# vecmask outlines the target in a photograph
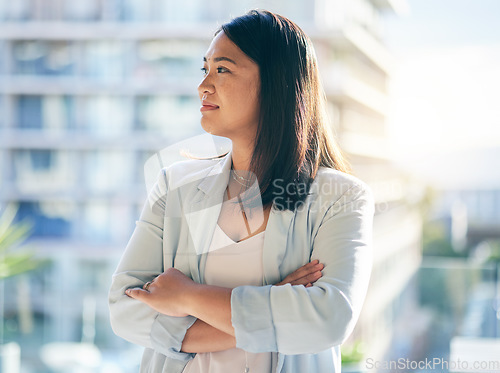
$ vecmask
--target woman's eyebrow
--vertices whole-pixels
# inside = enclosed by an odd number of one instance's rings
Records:
[[[227,57],[220,56],[222,57],[216,57],[214,58],[214,62],[227,61],[232,63],[236,65],[238,64],[233,60]],[[207,58],[205,57],[203,57],[203,61],[206,62],[207,62]]]

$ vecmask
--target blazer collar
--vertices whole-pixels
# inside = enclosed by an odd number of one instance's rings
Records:
[[[221,194],[228,184],[230,173],[232,161],[232,149],[230,149],[228,153],[217,162],[216,164],[209,168],[207,175],[202,179],[198,185],[198,189],[205,193],[205,195],[217,195]]]

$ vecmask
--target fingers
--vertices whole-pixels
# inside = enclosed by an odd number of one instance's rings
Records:
[[[297,270],[297,279],[308,275],[315,272],[323,269],[324,265],[320,263],[319,264],[319,260],[315,260],[309,263],[308,263]]]
[[[319,260],[315,260],[301,267],[293,273],[289,279],[291,283],[298,282],[302,284],[306,284],[312,281],[316,281],[318,277],[317,278],[318,273],[321,274],[320,270],[321,271],[325,266],[317,261]]]
[[[317,271],[312,273],[311,273],[301,278],[294,281],[290,282],[291,285],[307,285],[308,283],[312,283],[311,284],[315,282],[320,278],[322,277],[322,275],[321,271]]]
[[[149,281],[148,281],[142,286],[142,290],[141,288],[136,288],[128,289],[125,291],[126,295],[136,299],[143,299],[143,297],[150,293],[150,287],[155,281],[160,276],[158,276]]]
[[[134,288],[130,289],[125,290],[125,294],[132,298],[136,299],[141,300],[145,299],[150,293],[146,290],[144,290],[140,288]]]
[[[313,270],[314,266],[318,264],[318,260],[311,262],[299,268],[287,276],[285,277],[284,282],[286,283],[290,283],[299,279],[305,276],[310,273]]]
[[[147,291],[149,291],[149,288],[155,281],[159,276],[156,277],[152,279],[152,280],[145,283],[142,288]]]
[[[321,270],[325,269],[323,264],[322,264],[316,259],[311,262],[306,264],[287,276],[286,276],[284,280],[275,285],[283,285],[288,283],[292,285],[305,285],[311,284],[317,281],[322,275]]]

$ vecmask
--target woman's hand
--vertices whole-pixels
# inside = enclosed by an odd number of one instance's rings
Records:
[[[151,282],[145,285],[143,289],[139,288],[129,289],[126,292],[127,295],[144,303],[159,312],[166,315],[178,317],[188,316],[186,311],[187,305],[187,294],[199,285],[180,271],[174,268],[169,268]]]
[[[279,286],[284,285],[288,283],[292,285],[303,285],[306,287],[310,287],[315,282],[322,276],[321,270],[324,268],[324,264],[319,263],[319,260],[316,259],[311,262],[304,265],[293,272],[287,276],[281,281],[274,285]]]

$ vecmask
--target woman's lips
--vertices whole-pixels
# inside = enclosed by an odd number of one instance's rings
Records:
[[[200,111],[206,111],[215,110],[219,108],[218,106],[214,105],[203,105],[202,107],[201,105]]]
[[[201,105],[200,111],[208,111],[215,110],[219,108],[219,106],[207,100],[202,100],[202,107]]]

